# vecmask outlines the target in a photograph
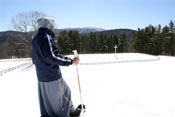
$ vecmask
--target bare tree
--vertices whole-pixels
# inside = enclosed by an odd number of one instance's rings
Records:
[[[25,13],[18,13],[20,14],[16,15],[16,17],[11,20],[13,28],[17,31],[23,32],[27,32],[28,30],[29,24],[28,15]]]
[[[46,16],[46,14],[38,11],[33,11],[29,12],[23,12],[18,14],[11,20],[12,28],[17,31],[25,33],[24,34],[24,39],[28,47],[27,48],[29,56],[30,57],[32,56],[32,52],[31,54],[32,48],[32,44],[31,46],[32,38],[34,33],[31,33],[31,31],[36,31],[38,29],[37,22],[38,19]]]
[[[41,12],[36,11],[34,12],[29,12],[29,18],[30,22],[29,23],[32,29],[32,30],[36,31],[38,28],[37,21],[38,19],[46,16],[47,15]]]
[[[42,12],[36,11],[33,11],[29,12],[24,12],[17,14],[14,18],[13,17],[11,21],[12,25],[12,28],[16,30],[17,31],[23,32],[36,31],[38,27],[37,25],[37,21],[38,19],[46,16],[46,14]]]

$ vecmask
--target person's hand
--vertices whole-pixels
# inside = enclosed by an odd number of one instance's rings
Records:
[[[80,59],[77,57],[73,59],[73,64],[75,65],[79,64]]]

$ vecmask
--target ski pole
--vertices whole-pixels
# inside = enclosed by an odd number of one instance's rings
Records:
[[[78,80],[79,90],[80,98],[82,111],[80,111],[84,113],[85,110],[83,106],[82,96],[81,92],[81,88],[79,74],[78,65],[76,65],[77,76]],[[78,58],[78,55],[77,50],[74,50],[73,53],[74,53],[74,57],[77,58]]]

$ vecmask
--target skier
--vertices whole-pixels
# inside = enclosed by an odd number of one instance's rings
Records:
[[[71,92],[69,87],[62,77],[61,71],[59,66],[68,66],[73,64],[76,65],[79,63],[79,58],[76,58],[72,59],[59,54],[58,50],[56,47],[54,40],[55,34],[53,33],[55,25],[53,19],[49,18],[42,18],[37,21],[39,28],[37,33],[33,39],[32,42],[32,47],[33,57],[34,63],[36,67],[36,71],[38,80],[38,90],[40,107],[41,117],[76,117],[80,116],[82,106],[80,105],[75,109],[71,99]],[[83,107],[85,108],[84,104]]]

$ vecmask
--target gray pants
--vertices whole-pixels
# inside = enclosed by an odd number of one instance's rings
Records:
[[[38,88],[39,98],[40,106],[41,116],[46,117],[69,117],[70,112],[76,111],[71,100],[71,93],[70,89],[65,81],[64,81],[62,77],[61,79],[55,81],[47,82],[38,82]]]

